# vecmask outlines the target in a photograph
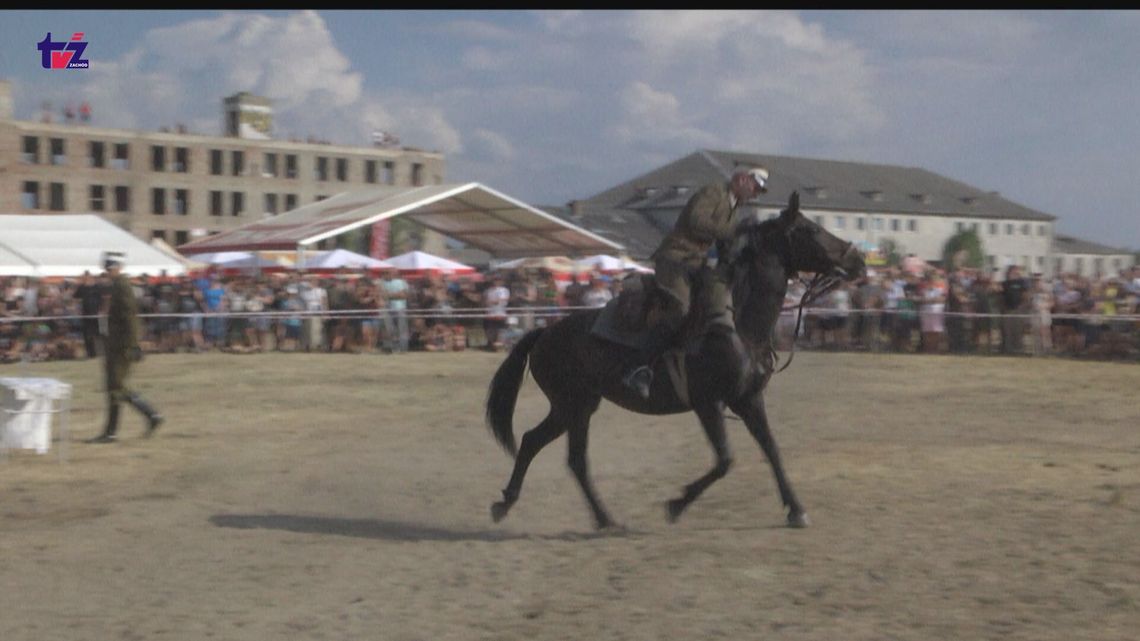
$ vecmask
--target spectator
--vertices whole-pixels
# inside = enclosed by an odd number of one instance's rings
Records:
[[[599,274],[591,277],[590,283],[590,287],[582,294],[580,304],[585,307],[604,307],[613,297],[612,293],[609,287],[609,278]]]
[[[309,274],[303,280],[300,287],[300,295],[306,313],[301,332],[301,346],[306,352],[317,351],[321,350],[323,345],[323,322],[320,313],[326,311],[328,303],[327,293],[315,274]]]
[[[504,346],[502,333],[507,323],[507,308],[510,298],[510,292],[505,285],[504,278],[500,275],[495,275],[492,279],[492,285],[484,293],[484,305],[486,312],[484,319],[484,328],[487,338],[487,348],[491,351],[500,351]]]
[[[1001,286],[1002,317],[1002,353],[1009,355],[1020,354],[1024,353],[1024,338],[1027,323],[1025,316],[1029,311],[1031,303],[1029,281],[1022,276],[1021,267],[1012,264],[1007,270],[1006,278]]]
[[[386,333],[388,340],[388,351],[395,353],[408,352],[410,337],[407,310],[407,301],[409,297],[409,286],[396,269],[391,268],[386,271],[382,284],[382,289],[388,304],[388,313],[385,317]]]
[[[84,271],[74,295],[79,301],[79,314],[84,317],[81,321],[82,334],[85,351],[87,358],[96,358],[101,348],[100,344],[101,340],[99,328],[99,316],[101,312],[106,291],[105,286],[100,282],[88,271]]]

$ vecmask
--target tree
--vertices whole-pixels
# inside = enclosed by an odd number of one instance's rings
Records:
[[[879,243],[879,252],[885,261],[887,266],[897,267],[901,264],[903,248],[898,242],[890,238],[882,238]]]
[[[975,230],[971,229],[966,229],[949,238],[943,247],[942,256],[942,265],[948,270],[961,267],[981,268],[985,266],[985,254],[982,242]]]

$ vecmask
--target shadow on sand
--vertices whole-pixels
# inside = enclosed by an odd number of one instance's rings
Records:
[[[405,542],[432,541],[448,542],[471,541],[495,542],[517,540],[558,540],[569,541],[630,536],[640,533],[628,530],[618,529],[595,532],[566,532],[555,534],[525,534],[494,530],[460,530],[416,523],[378,519],[361,519],[281,514],[218,514],[210,517],[210,522],[219,527],[242,529],[267,529],[309,534],[325,534]]]

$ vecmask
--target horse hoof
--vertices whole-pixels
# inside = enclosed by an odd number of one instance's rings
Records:
[[[805,512],[800,512],[798,513],[792,513],[788,515],[787,523],[788,527],[800,529],[808,527],[810,522]]]
[[[491,515],[494,523],[498,523],[506,516],[510,508],[508,504],[504,502],[497,502],[492,504],[491,509]]]
[[[686,507],[684,503],[681,499],[674,499],[666,502],[666,515],[669,523],[676,523]]]

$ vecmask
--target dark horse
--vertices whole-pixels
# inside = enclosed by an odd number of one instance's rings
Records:
[[[834,283],[863,274],[863,256],[850,244],[832,235],[800,213],[797,193],[792,194],[787,208],[776,218],[760,222],[753,220],[740,224],[731,270],[734,331],[705,331],[683,358],[689,399],[682,399],[659,358],[649,398],[644,400],[624,385],[621,379],[635,351],[590,334],[600,309],[575,312],[551,326],[533,330],[522,337],[493,376],[487,401],[486,420],[498,442],[516,459],[503,499],[491,506],[493,520],[502,520],[519,497],[524,476],[536,453],[563,433],[569,433],[568,463],[583,492],[599,529],[615,525],[597,496],[589,477],[586,453],[590,418],[604,397],[625,409],[644,414],[662,415],[695,411],[717,457],[714,468],[684,488],[683,495],[666,503],[668,519],[673,522],[706,488],[726,474],[732,463],[725,435],[724,412],[726,407],[742,419],[771,464],[787,516],[788,526],[805,527],[809,520],[786,477],[766,414],[763,393],[775,367],[774,327],[782,309],[789,279],[801,272],[812,272]],[[549,414],[541,423],[523,435],[520,448],[516,449],[511,419],[528,359],[533,377],[552,405]]]

